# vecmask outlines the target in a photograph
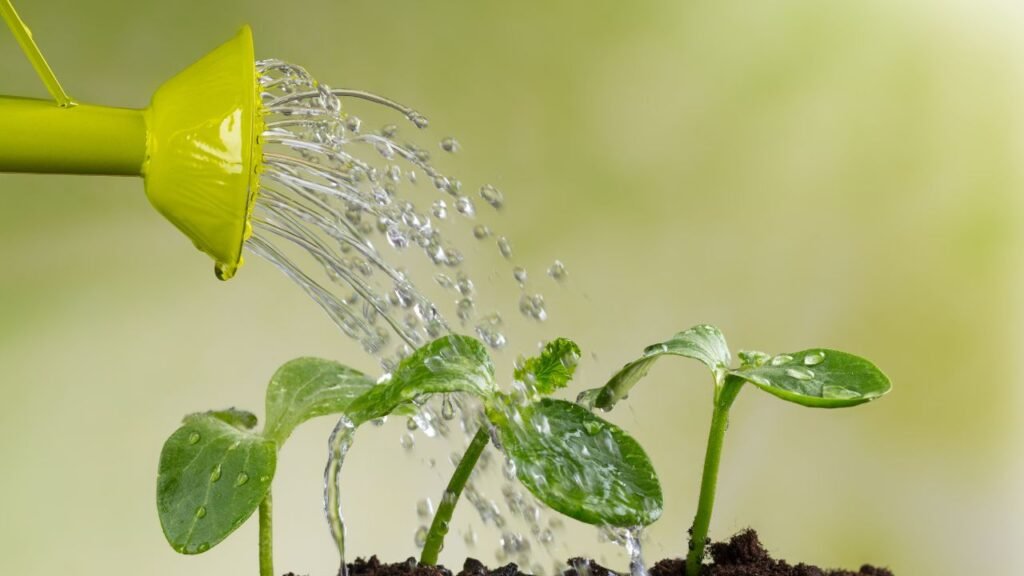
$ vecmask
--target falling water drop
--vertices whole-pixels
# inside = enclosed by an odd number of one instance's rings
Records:
[[[547,273],[549,277],[559,282],[561,282],[565,280],[567,276],[567,272],[564,264],[559,260],[555,260],[548,269]]]
[[[447,152],[452,153],[457,152],[460,148],[460,144],[455,138],[451,137],[446,137],[441,140],[439,144],[442,149]]]
[[[510,259],[512,256],[512,249],[510,241],[504,236],[498,238],[497,244],[500,252],[506,259]]]
[[[503,193],[493,185],[487,184],[480,188],[480,196],[489,204],[496,209],[500,210],[503,207],[504,199]]]

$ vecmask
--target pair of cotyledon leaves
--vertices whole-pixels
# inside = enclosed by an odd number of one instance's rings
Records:
[[[662,492],[652,464],[639,444],[623,431],[574,403],[540,397],[568,385],[580,352],[573,342],[561,338],[549,343],[539,357],[527,360],[514,374],[531,393],[525,402],[500,393],[494,383],[494,367],[482,344],[470,337],[448,336],[431,342],[403,361],[387,381],[377,384],[361,373],[331,361],[304,357],[290,362],[277,371],[269,384],[266,401],[267,419],[262,433],[255,432],[256,416],[235,410],[192,414],[166,442],[161,456],[158,480],[158,510],[166,538],[177,551],[190,554],[203,552],[221,541],[250,516],[268,492],[275,471],[277,450],[300,423],[317,416],[344,413],[357,425],[391,414],[416,409],[412,401],[430,394],[464,392],[483,398],[488,418],[523,484],[539,499],[558,512],[588,523],[630,526],[650,524],[662,514]],[[624,366],[604,387],[583,394],[593,406],[608,410],[642,378],[655,360],[665,354],[695,358],[710,368],[719,386],[728,379],[740,379],[789,401],[808,406],[833,408],[860,404],[885,394],[890,386],[886,377],[867,360],[835,350],[815,349],[771,357],[761,353],[741,353],[742,367],[731,369],[732,358],[721,332],[705,324],[680,333],[666,342],[648,347],[641,358]]]
[[[891,389],[890,381],[879,369],[866,359],[841,351],[819,348],[773,356],[760,352],[740,352],[741,367],[732,369],[732,357],[723,334],[712,325],[699,325],[674,335],[670,340],[646,347],[642,357],[627,364],[603,387],[586,391],[580,395],[590,405],[608,411],[620,400],[627,396],[632,387],[645,376],[654,362],[665,354],[697,359],[710,369],[718,387],[728,381],[747,382],[779,398],[808,407],[835,408],[854,406],[879,398]]]
[[[530,394],[515,399],[497,391],[493,365],[483,345],[473,338],[450,335],[431,342],[401,362],[389,378],[379,384],[359,372],[325,359],[302,358],[286,363],[272,377],[266,395],[266,421],[262,432],[255,431],[256,417],[248,412],[233,410],[192,414],[166,441],[160,458],[157,493],[158,513],[167,540],[176,551],[188,554],[202,553],[218,543],[250,517],[268,493],[275,471],[278,450],[296,427],[312,417],[344,413],[356,426],[395,413],[409,414],[418,409],[416,402],[432,393],[470,393],[483,400],[489,422],[525,485],[550,507],[585,522],[629,526],[653,522],[661,512],[661,492],[653,467],[640,446],[620,429],[572,402],[542,398],[570,382],[580,352],[573,342],[561,338],[548,344],[540,356],[526,361],[514,374]]]

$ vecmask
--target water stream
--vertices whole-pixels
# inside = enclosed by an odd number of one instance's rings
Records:
[[[478,210],[500,211],[506,201],[500,189],[486,182],[471,196],[460,181],[436,168],[429,150],[399,135],[405,132],[394,124],[370,130],[341,103],[354,98],[394,110],[405,119],[404,126],[416,133],[428,126],[426,117],[391,100],[362,91],[331,88],[320,83],[300,67],[276,60],[258,61],[264,128],[261,138],[263,154],[259,188],[252,219],[254,233],[245,248],[276,266],[314,300],[340,329],[380,363],[385,378],[413,349],[454,329],[473,333],[495,351],[510,345],[502,311],[487,308],[465,264],[468,257],[448,236],[460,234],[469,242],[486,243],[510,266],[509,280],[518,285],[519,297],[510,307],[529,320],[543,323],[549,315],[543,295],[532,291],[527,271],[514,263],[512,241],[478,219]],[[480,476],[494,469],[489,447],[466,487],[465,497],[484,524],[493,524],[500,534],[495,559],[517,562],[527,571],[546,572],[536,561],[536,546],[551,553],[551,545],[563,525],[515,481],[515,474],[505,466],[501,500],[489,499],[479,486]],[[400,441],[410,451],[415,443],[414,431],[447,439],[456,449],[451,458],[453,467],[480,421],[480,406],[471,399],[449,396],[423,404]],[[325,516],[341,557],[341,575],[345,569],[344,527],[340,498],[340,469],[356,427],[343,416],[331,435],[324,485]],[[439,269],[431,278],[410,278],[403,264],[417,265],[417,259]],[[643,576],[638,538],[630,538],[633,576]],[[548,278],[561,283],[566,277],[565,266],[557,260],[546,271]],[[456,154],[461,145],[451,137],[436,142],[442,154]],[[463,533],[467,545],[475,545],[477,534],[471,527]],[[429,524],[431,503],[423,503],[420,516]],[[425,525],[417,528],[416,545],[425,534]],[[515,519],[523,529],[512,528],[508,520]],[[444,299],[425,295],[439,290]]]

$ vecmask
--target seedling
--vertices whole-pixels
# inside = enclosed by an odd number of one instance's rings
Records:
[[[568,339],[560,338],[547,343],[540,356],[528,359],[517,366],[514,375],[517,389],[514,395],[497,394],[485,399],[487,419],[496,429],[506,456],[512,461],[518,478],[532,493],[556,511],[586,523],[628,527],[651,524],[660,515],[662,500],[656,477],[640,446],[621,430],[603,421],[589,418],[586,411],[571,403],[543,398],[566,386],[573,377],[580,354],[578,346]],[[475,434],[445,490],[427,535],[420,560],[424,564],[436,564],[455,507],[469,478],[490,438],[488,426],[482,425]],[[594,472],[603,468],[618,474],[617,483],[601,483],[606,473]],[[626,459],[634,456],[638,459],[627,464]]]
[[[432,394],[468,393],[483,400],[486,418],[449,486],[457,495],[446,498],[448,515],[436,520],[435,542],[439,551],[457,498],[492,431],[516,467],[519,478],[538,499],[557,511],[582,521],[626,527],[646,525],[660,517],[662,501],[660,486],[649,459],[640,446],[622,430],[573,403],[538,397],[566,384],[575,365],[563,364],[567,351],[578,356],[578,349],[568,340],[558,340],[515,373],[517,378],[530,381],[524,394],[506,395],[495,387],[493,365],[482,343],[465,336],[446,336],[427,344],[402,361],[393,373],[376,384],[362,373],[330,361],[305,357],[285,364],[272,378],[267,395],[267,419],[263,432],[255,433],[256,416],[235,409],[190,415],[165,444],[161,455],[157,499],[161,523],[169,543],[178,551],[189,555],[204,552],[220,542],[260,508],[260,576],[273,575],[270,487],[275,471],[277,453],[294,428],[315,415],[343,414],[332,435],[325,496],[328,519],[342,559],[340,573],[344,573],[344,528],[339,507],[338,474],[357,427],[394,413],[408,414]]]
[[[676,355],[699,360],[711,370],[715,382],[714,407],[704,465],[698,507],[692,528],[686,567],[686,576],[698,576],[701,568],[715,495],[718,472],[724,436],[728,426],[730,408],[743,385],[748,382],[781,399],[805,406],[823,408],[837,408],[853,406],[877,399],[892,388],[888,378],[870,362],[857,356],[839,351],[819,348],[772,356],[762,352],[740,352],[740,368],[730,368],[732,357],[723,335],[717,328],[709,325],[699,325],[677,334],[667,341],[647,347],[642,357],[627,364],[603,387],[582,392],[578,400],[585,405],[610,411],[619,400],[624,399],[634,385],[646,375],[651,365],[663,355]]]

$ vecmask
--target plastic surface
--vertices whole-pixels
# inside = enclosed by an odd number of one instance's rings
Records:
[[[140,175],[146,156],[146,130],[145,117],[143,111],[82,105],[62,109],[53,101],[0,97],[0,172],[14,172]]]
[[[192,240],[198,248],[214,258],[218,277],[226,280],[233,276],[241,261],[242,244],[251,233],[249,222],[257,179],[254,158],[258,157],[255,64],[251,30],[245,26],[236,36],[164,84],[155,94],[150,109],[146,112],[149,131],[148,159],[144,167],[146,193],[154,207]]]

